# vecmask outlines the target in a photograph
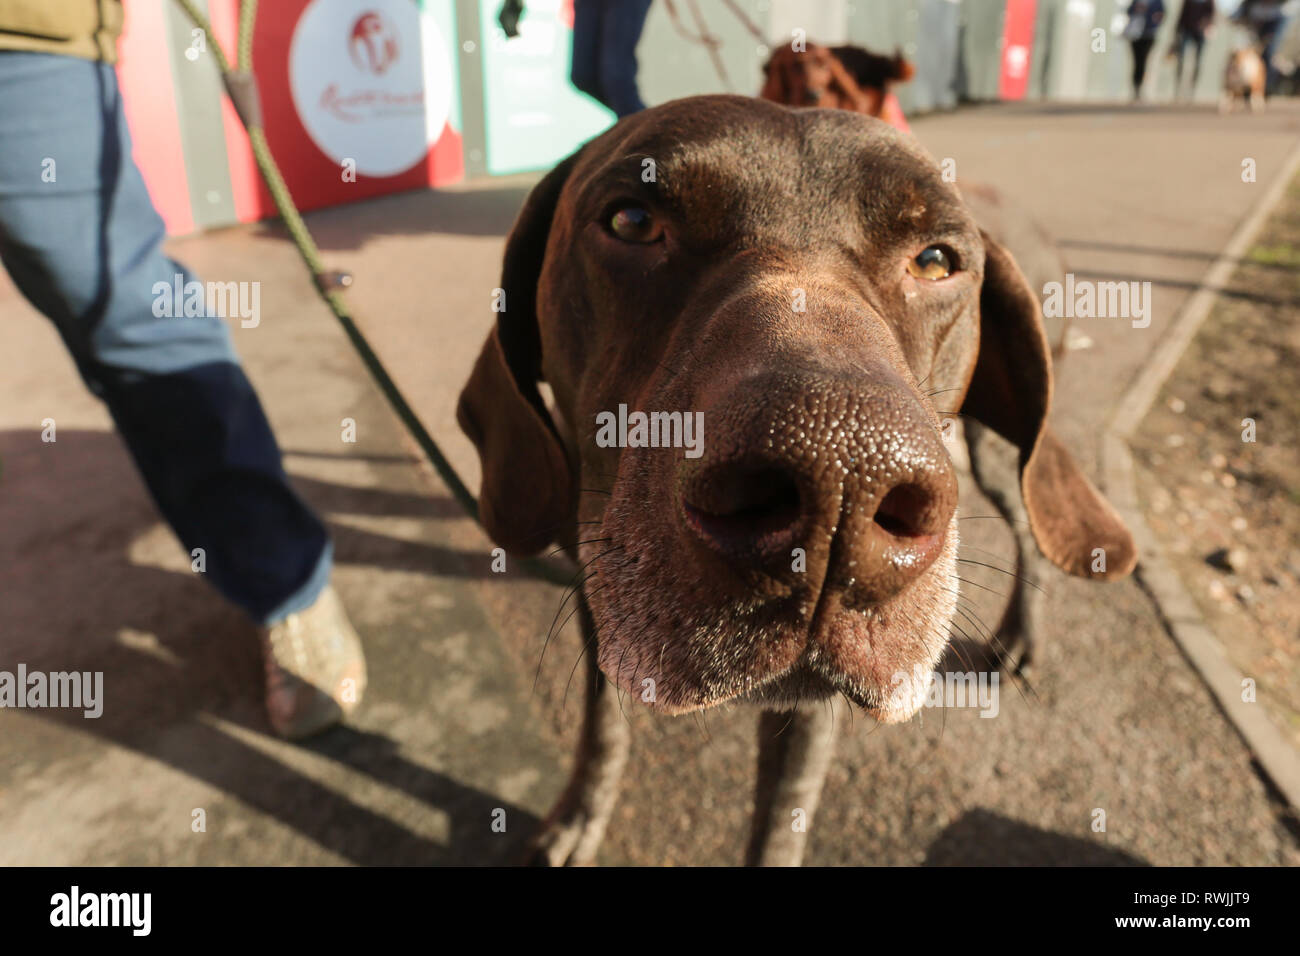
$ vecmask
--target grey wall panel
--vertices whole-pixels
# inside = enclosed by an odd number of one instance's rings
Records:
[[[1048,91],[1051,98],[1070,101],[1087,99],[1092,56],[1091,34],[1095,21],[1096,6],[1094,0],[1067,0],[1059,10],[1053,52],[1054,63]]]
[[[1105,30],[1105,50],[1091,53],[1087,90],[1088,99],[1109,101],[1122,98],[1129,68],[1127,46],[1121,35],[1127,0],[1097,0],[1093,27]]]
[[[956,79],[956,94],[961,100],[992,100],[997,98],[1000,72],[1001,50],[1005,9],[1004,0],[964,0],[960,5],[961,36],[959,61]]]
[[[771,0],[767,26],[773,44],[789,43],[792,38],[792,31],[797,28],[803,30],[807,40],[825,45],[836,45],[848,42],[847,18],[851,0]],[[708,0],[709,6],[722,6],[717,0]],[[879,3],[883,0],[864,0],[869,3]]]
[[[919,0],[855,0],[847,7],[848,42],[878,53],[891,53],[897,48],[909,59],[915,62],[918,49]],[[915,82],[896,87],[896,93],[904,112],[916,111],[919,97]]]
[[[697,94],[731,92],[755,96],[760,89],[766,52],[760,52],[759,43],[734,13],[717,0],[695,0],[709,31],[721,40],[719,54],[732,88],[723,83],[706,48],[681,36],[674,27],[665,2],[655,2],[651,6],[638,48],[639,73],[638,78],[642,98],[650,105]],[[768,0],[738,0],[737,4],[760,29],[766,32],[770,7]],[[686,0],[674,0],[683,27],[693,34],[699,33]]]
[[[1055,65],[1054,47],[1066,0],[1038,0],[1036,13],[1035,30],[1026,95],[1026,100],[1043,99],[1049,96],[1050,77]]]
[[[960,3],[956,0],[921,0],[919,7],[917,51],[914,56],[916,75],[911,83],[914,108],[922,111],[951,108],[956,105],[956,85],[960,46]]]

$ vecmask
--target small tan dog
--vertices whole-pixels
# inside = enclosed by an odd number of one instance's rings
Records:
[[[1230,57],[1225,71],[1223,92],[1220,101],[1220,113],[1226,113],[1231,111],[1239,99],[1254,112],[1264,108],[1267,71],[1263,57],[1256,49],[1249,47],[1235,50]]]

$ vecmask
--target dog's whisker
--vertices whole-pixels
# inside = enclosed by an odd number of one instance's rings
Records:
[[[956,610],[969,622],[976,627],[978,633],[986,639],[984,643],[993,651],[995,662],[999,670],[1010,679],[1023,700],[1029,702],[1024,693],[1026,689],[1036,697],[1037,695],[1027,678],[1010,670],[1011,651],[1003,643],[979,618],[974,609],[962,606],[960,602],[964,597],[959,595],[959,602]],[[968,636],[973,644],[978,642]]]
[[[613,536],[606,536],[606,537],[590,539],[574,542],[573,547],[577,547],[586,544],[596,543],[613,540]],[[562,545],[547,554],[546,557],[551,557],[558,553],[567,549],[570,545]]]
[[[615,675],[622,675],[622,665],[628,651],[649,629],[651,622],[647,620],[634,635],[625,641],[623,653],[620,657],[619,664]],[[620,686],[618,693],[620,712],[625,722],[630,723],[630,718],[623,706],[623,691]],[[636,683],[636,670],[630,683],[634,687]]]
[[[959,553],[963,551],[975,551],[1003,561],[1014,561],[1013,556],[1008,555],[972,545],[962,540],[959,545]]]
[[[802,700],[802,689],[796,693],[793,707],[789,711],[789,717],[787,721],[773,737],[780,737],[790,727],[798,714],[798,708]]]
[[[1026,527],[1031,527],[1030,523],[1026,521],[1008,519],[1002,515],[973,515],[969,516],[957,516],[956,521],[975,520],[996,520],[1003,521],[1009,524],[1014,524]]]
[[[554,633],[556,624],[564,607],[585,583],[598,573],[594,571],[589,575],[573,584],[567,589],[556,611],[548,631],[539,660],[537,675],[535,677],[534,688],[538,679],[545,654]],[[575,575],[575,580],[589,567],[605,556],[619,550],[623,550],[622,545],[606,550],[580,565]]]
[[[962,612],[967,619],[977,628],[977,632],[988,646],[1001,643],[989,627],[980,619],[973,603],[968,596],[955,589],[946,589],[957,597],[956,609]]]
[[[960,563],[964,563],[983,567],[1010,576],[1044,594],[1048,593],[1036,583],[1029,579],[1015,572],[989,564],[971,559],[959,558],[955,559]]]
[[[567,709],[567,700],[570,687],[573,677],[587,652],[595,646],[595,636],[593,635],[591,639],[582,642],[577,659],[571,669],[569,677],[566,683],[564,692],[562,696],[561,713],[564,713]]]
[[[967,655],[965,649],[959,643],[951,642],[948,645],[949,649],[959,658],[960,662],[967,670],[972,672],[975,670],[974,666]],[[977,644],[954,622],[950,621],[950,626],[957,626],[963,637],[967,640]]]
[[[556,630],[556,635],[562,633],[564,628],[572,617],[582,609],[584,600],[591,594],[597,593],[610,582],[604,581],[599,585],[590,591],[584,590],[583,595],[576,604]],[[592,578],[596,576],[598,571],[584,580],[584,584]],[[539,661],[538,673],[540,674],[541,661]]]
[[[601,632],[605,630],[608,622],[596,626],[588,641],[584,642],[583,649],[571,672],[566,686],[562,704],[562,708],[565,706],[571,681],[578,665],[581,661],[583,653],[590,649],[594,652],[598,649],[598,638]],[[634,613],[634,609],[628,611],[619,621],[615,628],[615,630]]]
[[[623,689],[621,685],[622,665],[633,641],[624,641],[623,653],[620,656],[619,663],[615,670],[615,674],[618,679],[617,690],[617,696],[620,712],[625,722],[630,722],[627,714],[623,706]]]
[[[570,600],[573,595],[579,593],[576,588],[570,588],[563,598],[545,638],[536,669],[533,685],[533,691],[536,692],[545,656],[553,636],[557,633],[556,622],[563,610],[564,605]],[[580,587],[599,574],[593,571],[579,582],[578,587]],[[569,620],[566,616],[565,623]],[[562,630],[563,625],[559,625]]]
[[[698,719],[695,723],[701,728],[706,745],[712,743],[712,737],[711,732],[708,727],[707,718],[707,711],[695,711]]]
[[[997,590],[997,589],[963,578],[958,575],[954,575],[956,580],[974,587],[977,587],[1003,597],[1008,596],[1003,592]]]

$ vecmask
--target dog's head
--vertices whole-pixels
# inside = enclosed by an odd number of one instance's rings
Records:
[[[832,47],[831,51],[849,72],[860,87],[886,91],[894,84],[909,81],[914,76],[914,67],[897,49],[892,56],[877,54],[858,46],[843,45]]]
[[[816,44],[807,44],[806,49],[798,51],[788,44],[775,49],[764,67],[764,84],[760,93],[761,98],[779,104],[798,107],[840,108],[875,116],[880,116],[886,86],[862,86],[830,49]]]
[[[1267,74],[1267,68],[1260,51],[1253,47],[1245,47],[1232,51],[1225,68],[1224,88],[1231,92],[1245,92],[1257,90],[1262,92]]]
[[[483,461],[482,519],[492,539],[515,553],[535,553],[555,538],[575,543],[585,569],[585,593],[598,629],[599,666],[611,680],[668,712],[681,712],[740,697],[772,703],[842,692],[885,721],[911,716],[920,701],[897,693],[898,675],[931,670],[944,648],[956,600],[957,484],[941,430],[959,408],[1019,445],[1026,507],[1044,554],[1065,570],[1084,576],[1123,576],[1134,564],[1133,546],[1124,527],[1044,426],[1052,393],[1051,367],[1036,298],[1008,252],[982,232],[930,156],[886,124],[839,110],[791,110],[743,97],[709,96],[676,101],[627,118],[552,171],[530,195],[508,241],[504,270],[505,305],[460,399],[459,418]],[[550,384],[558,414],[552,417],[538,392],[540,379]],[[1105,551],[1107,572],[1092,575],[1095,548]]]

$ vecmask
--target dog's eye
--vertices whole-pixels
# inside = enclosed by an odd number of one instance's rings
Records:
[[[650,212],[640,206],[626,206],[615,211],[608,220],[608,226],[611,233],[618,238],[630,243],[651,243],[657,241],[663,234],[662,227]]]
[[[942,247],[938,246],[929,246],[908,263],[908,271],[915,277],[930,280],[937,280],[945,278],[955,271],[955,257]]]

